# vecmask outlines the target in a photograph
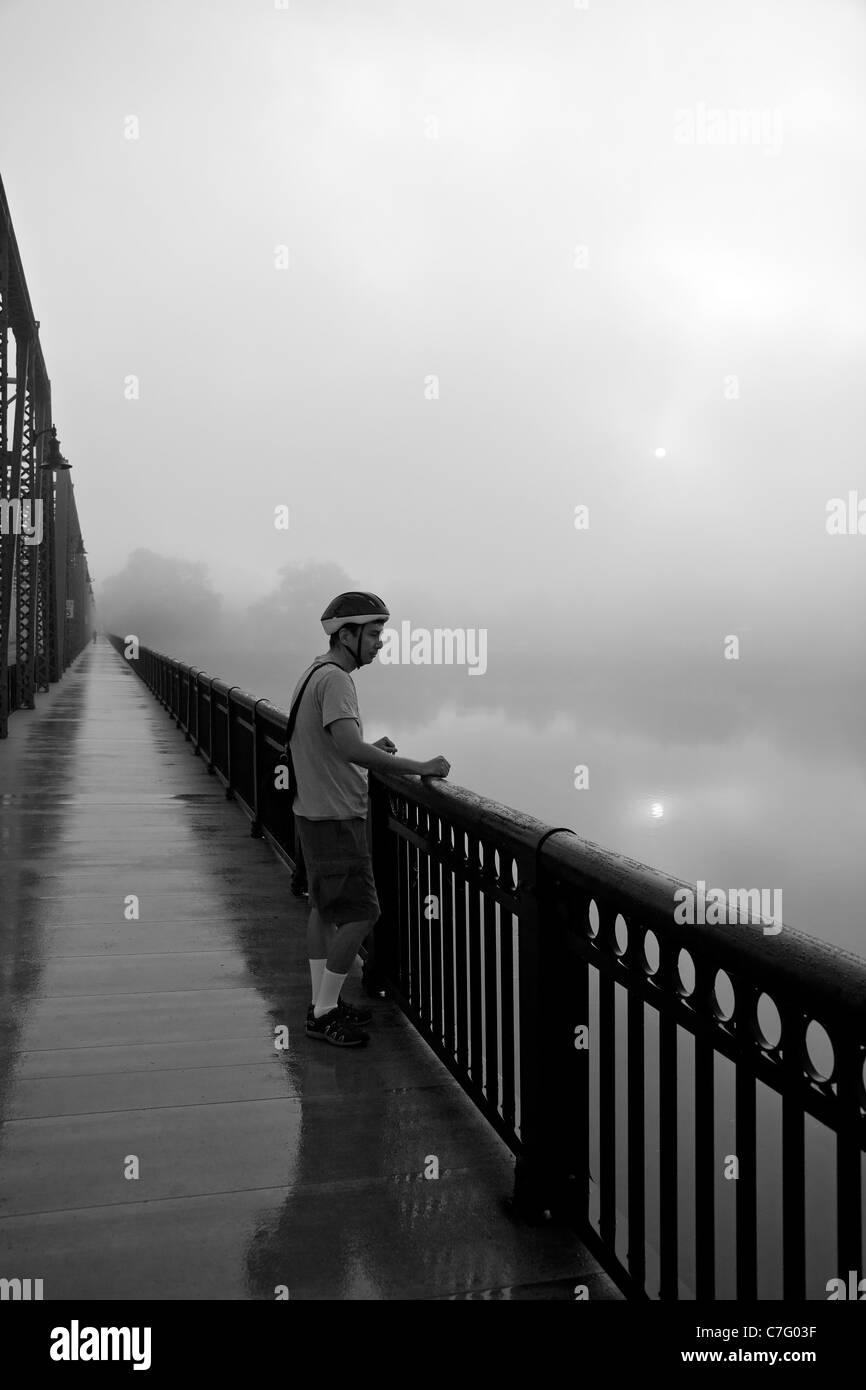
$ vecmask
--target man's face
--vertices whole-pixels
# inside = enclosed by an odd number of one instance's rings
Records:
[[[361,649],[362,665],[371,663],[375,658],[383,644],[381,638],[384,626],[383,622],[376,622],[365,626],[361,642]]]

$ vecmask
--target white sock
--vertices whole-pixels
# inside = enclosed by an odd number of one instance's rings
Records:
[[[325,966],[322,972],[322,976],[318,994],[314,1009],[314,1016],[318,1018],[335,1008],[338,1002],[341,988],[346,978],[346,974],[337,974],[331,971]]]
[[[311,979],[312,992],[311,1001],[315,1004],[327,958],[323,958],[316,960],[309,960]]]

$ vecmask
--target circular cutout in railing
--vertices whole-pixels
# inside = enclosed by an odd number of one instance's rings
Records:
[[[714,985],[713,1000],[713,1012],[718,1019],[724,1022],[729,1022],[733,1016],[736,998],[734,988],[730,978],[724,970],[719,970],[716,974]]]
[[[518,864],[516,858],[511,858],[511,873],[512,887],[516,889],[519,882],[519,875]]]
[[[832,1080],[835,1066],[835,1055],[831,1040],[825,1028],[816,1020],[811,1020],[805,1034],[804,1063],[806,1071],[814,1080],[824,1083]]]
[[[501,863],[498,849],[494,849],[493,860],[493,864],[494,874],[497,881],[501,878]]]
[[[629,933],[627,924],[622,914],[618,913],[615,920],[614,927],[614,950],[616,955],[620,957],[624,955],[628,949]]]
[[[656,974],[659,968],[660,960],[660,951],[658,939],[653,931],[647,929],[643,939],[643,949],[647,970],[647,974],[652,975]]]
[[[694,992],[695,982],[695,969],[691,954],[681,947],[677,959],[677,969],[681,985],[681,992],[689,996]]]
[[[754,1032],[757,1040],[765,1050],[775,1050],[780,1043],[782,1030],[781,1019],[778,1009],[774,1001],[766,993],[762,993],[758,999],[755,1014]]]
[[[861,1074],[861,1094],[860,1101],[861,1109],[866,1110],[866,1058],[864,1058],[863,1066]]]
[[[598,907],[594,899],[589,902],[589,911],[590,937],[594,939],[598,935],[600,923],[600,917]]]

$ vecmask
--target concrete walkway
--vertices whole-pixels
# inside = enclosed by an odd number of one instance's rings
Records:
[[[586,1283],[591,1299],[619,1297],[590,1255],[568,1232],[514,1223],[501,1206],[511,1187],[513,1160],[447,1072],[391,1004],[378,1002],[368,1048],[346,1052],[306,1038],[303,1029],[310,984],[303,943],[307,906],[289,893],[289,873],[263,841],[251,839],[247,821],[144,686],[105,641],[88,648],[34,711],[16,712],[0,751],[0,1278],[42,1278],[45,1299],[274,1299],[282,1287],[291,1299],[573,1298],[575,1283]],[[429,1155],[439,1158],[439,1180],[423,1178]],[[275,1029],[289,1031],[288,1048],[275,1049]],[[127,904],[138,897],[137,921]]]

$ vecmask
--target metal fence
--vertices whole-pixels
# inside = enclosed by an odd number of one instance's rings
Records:
[[[784,926],[768,934],[761,914],[722,924],[688,925],[675,921],[676,894],[692,886],[446,782],[369,775],[374,867],[382,914],[375,931],[375,975],[516,1156],[515,1206],[526,1215],[566,1219],[628,1296],[636,1298],[826,1298],[830,1280],[863,1276],[863,1186],[866,1143],[866,963]],[[160,654],[142,648],[133,666],[251,818],[253,834],[264,834],[290,864],[294,853],[292,817],[273,785],[274,763],[284,743],[288,715],[274,706]]]

